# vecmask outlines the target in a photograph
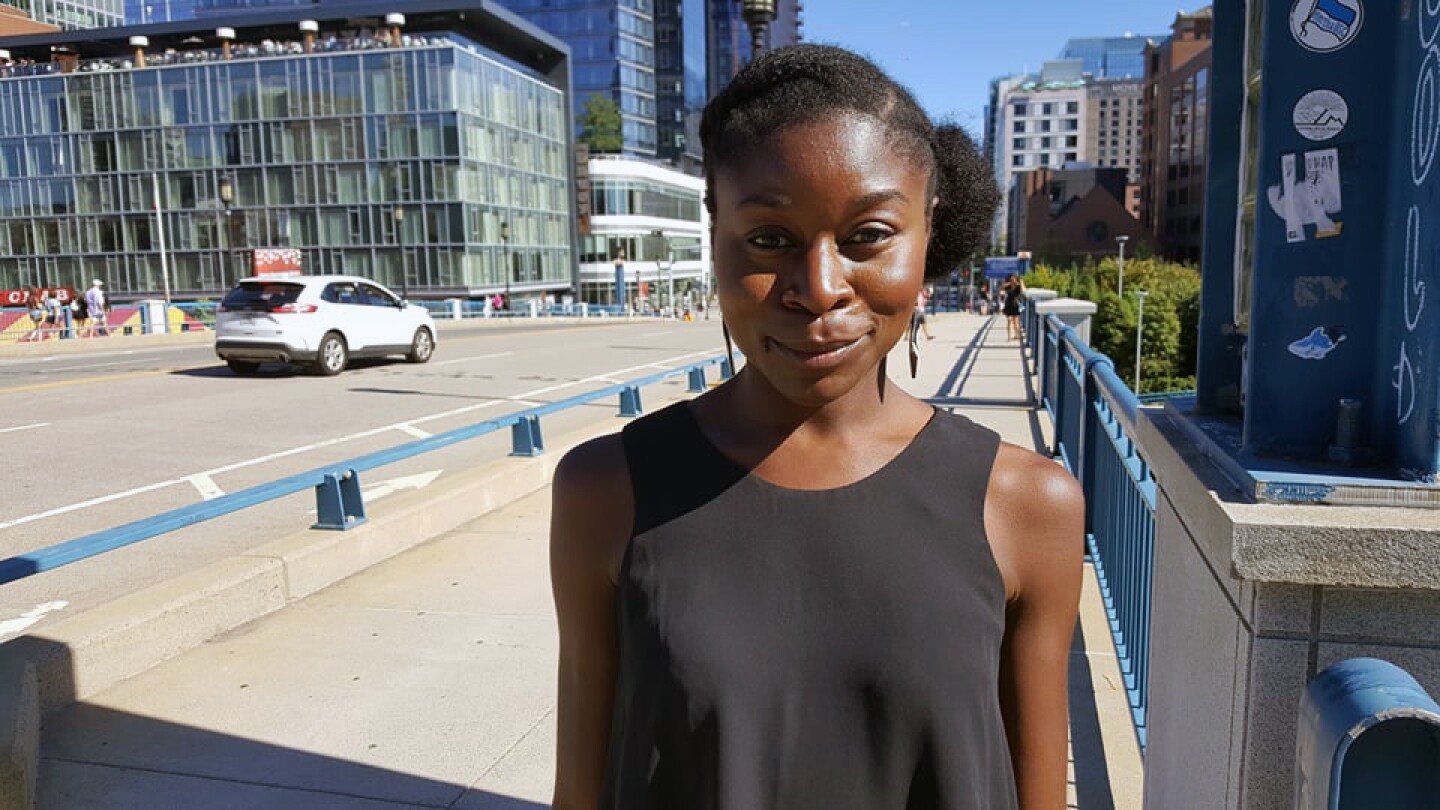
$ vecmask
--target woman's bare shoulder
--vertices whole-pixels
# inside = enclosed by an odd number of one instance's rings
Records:
[[[1006,581],[1007,593],[1013,598],[1038,579],[1046,579],[1059,562],[1067,569],[1083,554],[1084,530],[1084,497],[1078,481],[1062,466],[1050,459],[1018,446],[1002,442],[988,483],[985,511],[985,524],[997,562]]]
[[[568,451],[557,465],[552,484],[551,546],[552,564],[576,564],[584,567],[601,566],[612,581],[618,578],[619,568],[633,523],[633,495],[621,434],[612,434],[587,441]]]

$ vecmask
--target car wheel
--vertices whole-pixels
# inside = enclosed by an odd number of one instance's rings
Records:
[[[250,361],[235,359],[227,359],[225,362],[230,370],[237,375],[250,375],[255,373],[262,363],[256,361]]]
[[[422,327],[417,329],[412,340],[411,350],[407,355],[407,360],[412,363],[425,363],[431,358],[434,348],[433,338],[428,328]]]
[[[333,376],[344,370],[348,363],[348,350],[344,340],[339,334],[332,332],[326,334],[321,340],[317,354],[316,367],[320,374],[326,376]]]

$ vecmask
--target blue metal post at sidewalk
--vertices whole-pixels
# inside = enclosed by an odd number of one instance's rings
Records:
[[[312,528],[344,531],[356,527],[366,521],[358,474],[355,470],[349,469],[339,473],[326,474],[322,483],[315,487],[318,519]]]
[[[544,450],[544,446],[539,417],[531,415],[521,419],[512,425],[512,447],[511,456],[528,457],[541,455]]]
[[[643,411],[639,388],[634,386],[628,386],[620,391],[620,417],[637,417],[642,415]]]
[[[706,383],[704,369],[698,367],[690,370],[688,374],[688,386],[687,391],[690,393],[702,393],[706,391]]]
[[[1238,456],[1247,467],[1254,458],[1279,458],[1310,465],[1348,462],[1332,452],[1343,401],[1359,402],[1361,465],[1381,474],[1435,483],[1440,474],[1440,282],[1440,60],[1440,4],[1327,0],[1321,3],[1248,3],[1226,0],[1216,4],[1215,94],[1207,108],[1216,114],[1211,142],[1217,146],[1207,198],[1242,214],[1235,230],[1218,221],[1207,233],[1198,404],[1212,413],[1243,407]],[[1241,339],[1244,343],[1243,385],[1233,377]],[[1236,44],[1249,29],[1258,32],[1245,50]],[[1242,241],[1229,252],[1227,233],[1238,233]],[[1240,166],[1238,177],[1224,166],[1231,155]],[[1245,52],[1260,58],[1241,60],[1225,57]],[[1239,130],[1238,155],[1230,133]],[[1260,27],[1246,22],[1263,13]]]

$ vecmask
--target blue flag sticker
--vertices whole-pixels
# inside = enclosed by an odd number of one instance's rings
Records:
[[[1360,31],[1363,21],[1363,0],[1297,0],[1292,7],[1290,22],[1291,32],[1298,44],[1310,51],[1318,53],[1328,53],[1342,49],[1352,42]]]

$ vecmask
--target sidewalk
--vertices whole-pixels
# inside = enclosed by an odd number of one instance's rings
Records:
[[[243,807],[332,808],[528,808],[548,806],[553,764],[556,637],[546,557],[548,488],[219,638],[46,719],[41,750],[40,808]],[[923,341],[920,376],[911,382],[903,345],[891,358],[891,373],[910,391],[967,414],[1024,447],[1043,445],[1050,429],[1048,418],[1030,407],[1017,344],[1004,341],[1004,323],[967,315],[945,315],[930,321],[937,340]],[[1140,771],[1124,695],[1093,575],[1088,575],[1071,672],[1072,808],[1139,807]]]

